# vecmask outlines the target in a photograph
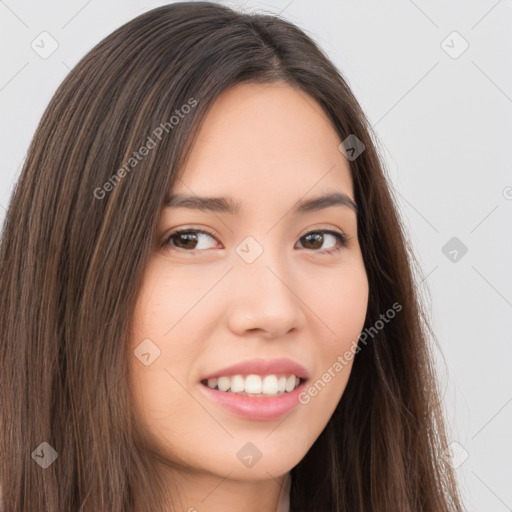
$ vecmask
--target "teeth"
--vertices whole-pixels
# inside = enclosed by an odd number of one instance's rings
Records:
[[[278,381],[276,376],[274,375],[266,375],[262,383],[262,390],[263,394],[270,395],[276,395],[278,392]],[[293,375],[294,381],[295,383],[295,378]]]
[[[273,396],[287,392],[293,391],[300,383],[300,379],[294,375],[267,375],[263,376],[253,374],[245,376],[239,375],[225,376],[209,379],[205,382],[210,389],[217,389],[224,392],[230,392],[244,394]]]
[[[295,387],[295,377],[294,375],[290,375],[287,379],[286,383],[285,390],[289,392],[293,390]]]
[[[245,382],[244,378],[240,375],[234,375],[236,376],[232,376],[231,381],[230,391],[236,393],[240,392],[244,392],[245,386]]]
[[[244,391],[247,393],[252,394],[260,394],[262,391],[262,381],[260,376],[256,375],[248,375],[245,380],[245,387]]]
[[[219,390],[222,391],[227,391],[230,389],[231,383],[231,379],[228,377],[220,377],[219,376],[217,385]]]

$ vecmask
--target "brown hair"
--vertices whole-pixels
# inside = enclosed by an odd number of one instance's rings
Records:
[[[358,212],[358,235],[369,282],[369,300],[365,327],[372,326],[392,304],[399,303],[403,309],[356,354],[348,385],[328,425],[300,463],[292,469],[291,511],[326,512],[433,512],[462,510],[453,472],[443,455],[447,442],[428,337],[430,330],[413,278],[414,261],[365,115],[339,72],[303,30],[275,16],[242,13],[208,2],[183,2],[156,8],[126,23],[94,47],[67,76],[49,104],[36,131],[9,206],[2,236],[0,259],[0,361],[1,365],[0,468],[4,509],[13,512],[45,510],[49,512],[84,510],[163,511],[164,483],[157,478],[152,454],[143,447],[129,384],[130,353],[128,347],[133,311],[165,196],[176,181],[203,119],[219,93],[236,84],[283,81],[313,97],[325,110],[342,140],[354,133],[367,148],[350,166]],[[35,450],[50,457],[45,441],[58,453],[58,459],[44,470],[36,461]],[[133,156],[145,144],[145,158]]]

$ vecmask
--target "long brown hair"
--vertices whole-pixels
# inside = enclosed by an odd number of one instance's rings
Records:
[[[220,93],[235,84],[283,81],[312,96],[325,110],[342,140],[354,133],[366,148],[350,165],[358,211],[358,234],[369,283],[369,300],[365,328],[373,326],[395,302],[403,308],[357,352],[346,389],[328,425],[300,463],[292,471],[291,508],[293,512],[433,512],[462,510],[454,475],[443,454],[447,444],[442,409],[433,368],[428,321],[413,278],[415,264],[368,121],[341,74],[304,31],[276,16],[235,12],[230,8],[207,2],[183,2],[156,8],[126,23],[94,47],[67,76],[46,109],[29,148],[23,170],[12,195],[2,235],[0,259],[0,360],[1,364],[0,469],[4,510],[11,512],[96,510],[152,512],[163,510],[164,483],[156,473],[151,453],[145,449],[134,412],[129,375],[131,353],[128,349],[132,315],[166,192],[173,186],[206,113]]]

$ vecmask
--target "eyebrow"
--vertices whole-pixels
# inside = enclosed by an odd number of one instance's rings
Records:
[[[204,197],[176,194],[166,198],[165,203],[165,207],[176,208],[185,208],[211,212],[226,213],[234,215],[240,213],[241,209],[241,204],[229,198],[219,197]],[[305,200],[298,201],[292,211],[297,214],[302,214],[316,211],[335,206],[341,206],[350,208],[357,213],[358,209],[357,205],[349,196],[344,193],[338,192],[328,194]]]

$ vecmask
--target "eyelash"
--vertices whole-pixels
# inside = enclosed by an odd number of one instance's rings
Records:
[[[320,250],[311,249],[311,251],[323,254],[333,254],[338,252],[342,249],[348,247],[351,241],[351,238],[341,232],[330,229],[320,229],[309,231],[302,235],[299,239],[303,238],[308,235],[321,233],[324,234],[331,234],[337,239],[338,244],[334,249]],[[183,252],[194,252],[195,249],[188,250],[173,246],[172,243],[173,238],[184,233],[205,234],[209,236],[218,242],[218,241],[215,235],[207,230],[203,229],[187,228],[175,231],[168,236],[162,246],[170,248],[173,252],[175,250]],[[201,252],[205,250],[204,249],[199,251]]]

